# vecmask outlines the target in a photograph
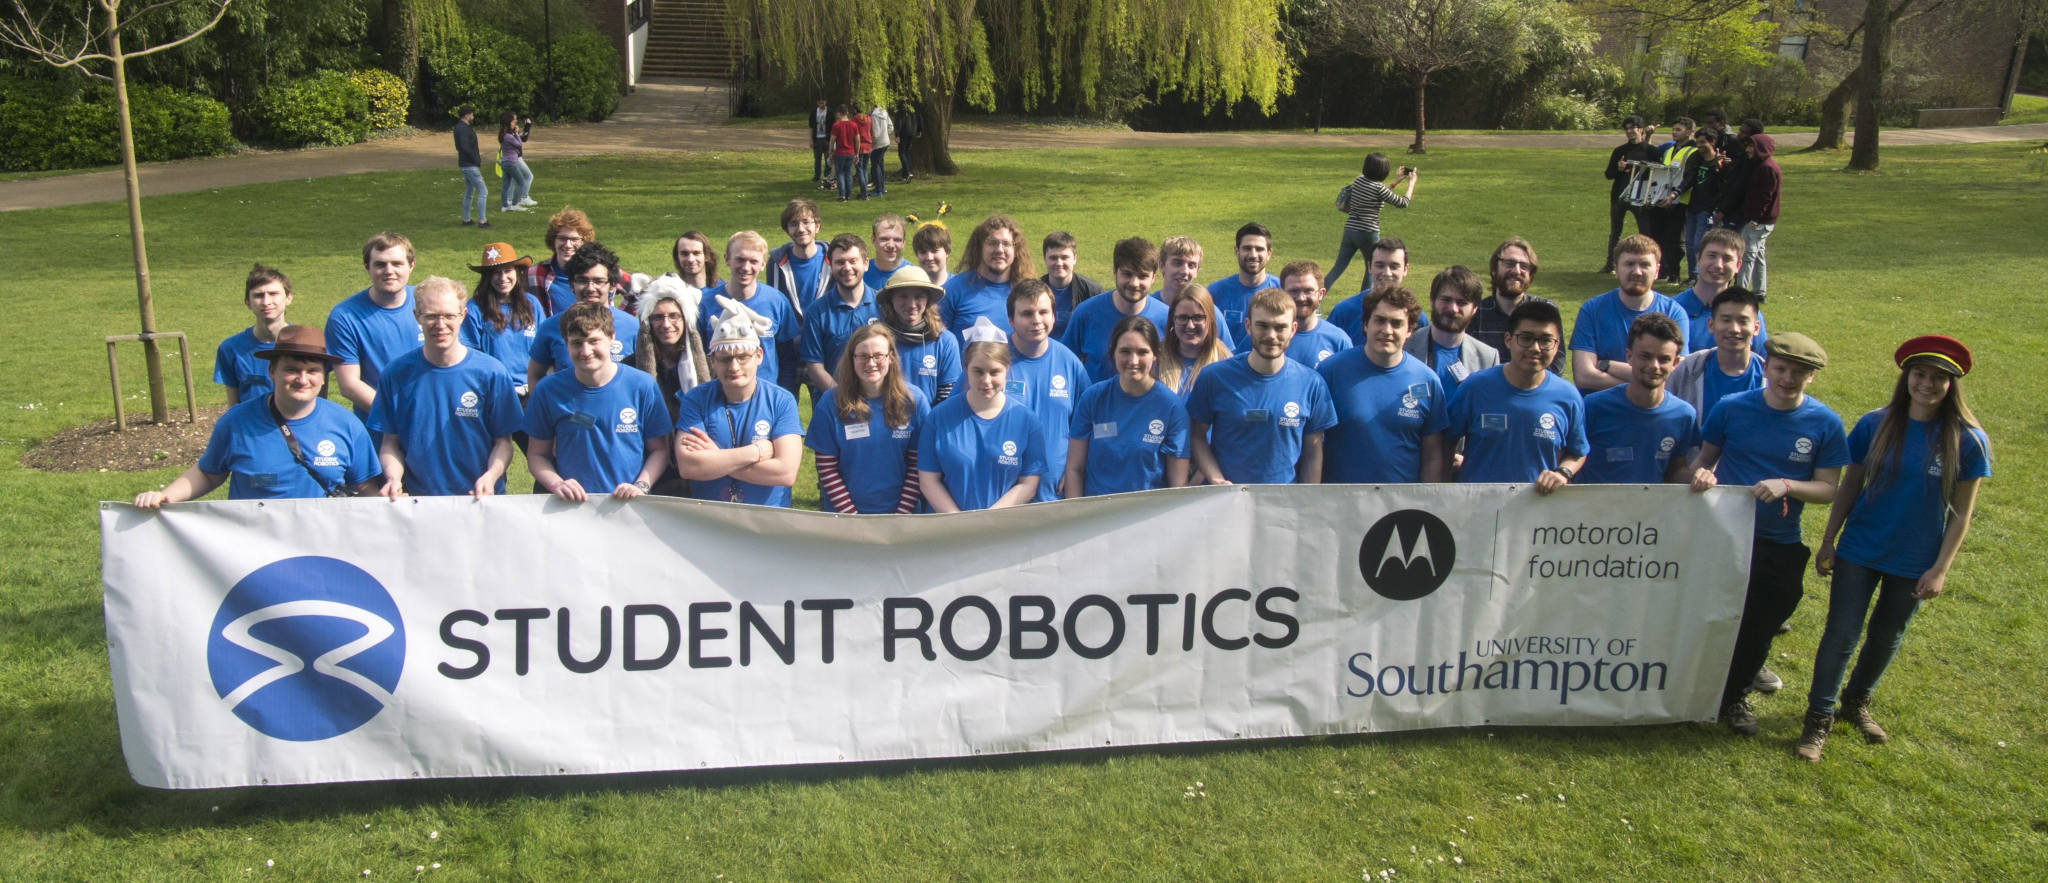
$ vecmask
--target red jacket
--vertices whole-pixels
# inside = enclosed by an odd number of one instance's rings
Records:
[[[872,141],[872,125],[870,116],[864,112],[853,117],[853,122],[859,127],[858,144],[858,152],[864,155],[872,152],[873,148]]]
[[[832,129],[832,147],[834,156],[855,156],[859,151],[859,145],[862,135],[862,127],[850,119],[843,119],[834,123]]]

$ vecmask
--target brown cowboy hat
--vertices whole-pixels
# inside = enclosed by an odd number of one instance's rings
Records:
[[[285,356],[294,356],[319,360],[331,368],[342,363],[342,357],[330,353],[327,348],[324,332],[320,327],[307,325],[288,325],[279,332],[274,346],[270,349],[257,351],[254,356],[267,360],[273,360]]]
[[[523,268],[530,267],[534,260],[528,256],[519,255],[516,249],[506,242],[493,242],[486,246],[482,252],[481,265],[469,265],[471,270],[479,273],[507,266]]]

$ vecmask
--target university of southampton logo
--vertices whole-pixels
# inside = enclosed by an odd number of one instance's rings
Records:
[[[1404,509],[1383,516],[1366,532],[1358,553],[1360,571],[1368,586],[1378,594],[1392,600],[1403,601],[1421,599],[1440,588],[1454,568],[1456,547],[1452,532],[1444,522],[1431,513],[1417,509]]]
[[[234,586],[221,603],[207,636],[207,665],[213,687],[236,716],[265,735],[289,741],[317,741],[350,732],[372,719],[391,702],[405,661],[405,636],[400,614],[389,592],[361,568],[333,558],[308,556],[279,560],[253,571]]]

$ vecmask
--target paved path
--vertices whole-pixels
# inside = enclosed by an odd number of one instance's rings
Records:
[[[537,159],[674,150],[807,150],[808,140],[800,127],[728,126],[728,90],[721,81],[651,80],[641,84],[606,122],[553,125],[536,129],[532,150]],[[140,170],[143,191],[150,196],[250,184],[391,170],[412,170],[449,166],[454,152],[448,134],[436,132],[339,147],[276,151],[252,150],[237,155],[145,164]],[[954,127],[953,147],[972,149],[1138,146],[1171,147],[1342,146],[1401,149],[1410,139],[1402,134],[1341,135],[1294,132],[1228,132],[1164,133],[966,123]],[[0,183],[0,212],[125,199],[121,173],[115,170],[43,177]],[[1977,128],[1888,130],[1883,137],[1887,146],[1976,143],[2000,141],[2048,141],[2048,123]],[[1429,144],[1450,147],[1605,148],[1615,143],[1611,133],[1545,134],[1502,132],[1430,135]],[[1775,136],[1782,152],[1811,146],[1813,133],[1789,133]]]

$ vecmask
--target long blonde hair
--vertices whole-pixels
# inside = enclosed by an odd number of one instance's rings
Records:
[[[834,409],[841,424],[867,423],[871,416],[855,367],[855,348],[868,339],[879,338],[889,345],[888,367],[882,381],[881,398],[883,403],[885,422],[892,428],[906,428],[911,422],[913,400],[904,376],[895,342],[895,335],[887,325],[874,321],[857,329],[848,337],[835,370],[835,381],[840,392],[835,395]]]
[[[1184,381],[1191,383],[1205,366],[1229,359],[1232,354],[1222,345],[1219,335],[1219,318],[1212,299],[1206,289],[1197,283],[1189,282],[1173,293],[1169,301],[1168,329],[1163,329],[1163,341],[1158,351],[1156,371],[1159,381],[1178,393],[1184,388]],[[1173,310],[1183,301],[1194,301],[1207,317],[1207,334],[1193,362],[1186,361],[1181,355],[1178,335],[1171,330]]]

